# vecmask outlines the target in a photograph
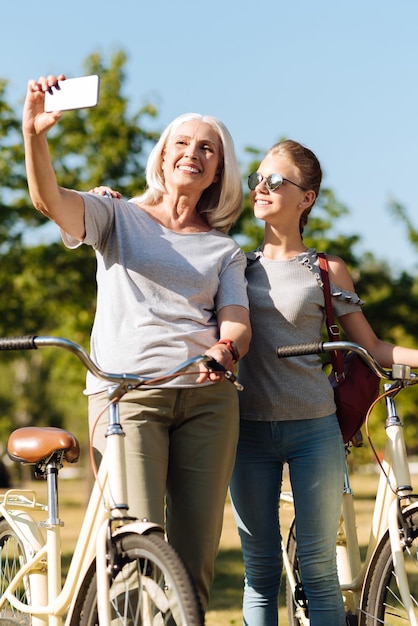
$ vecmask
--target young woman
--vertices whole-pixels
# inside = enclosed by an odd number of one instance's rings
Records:
[[[59,187],[48,153],[47,132],[59,121],[60,113],[44,113],[45,94],[63,75],[29,81],[23,116],[23,128],[29,189],[34,206],[59,226],[66,246],[73,248],[83,243],[93,247],[97,257],[97,309],[91,337],[91,356],[104,371],[137,372],[145,376],[159,376],[190,356],[206,352],[230,370],[248,348],[250,333],[245,276],[246,256],[226,233],[241,211],[242,192],[240,176],[230,132],[215,118],[194,114],[181,115],[168,126],[150,155],[147,168],[147,192],[129,202]],[[130,514],[166,525],[168,538],[182,556],[195,581],[204,610],[207,606],[222,525],[224,503],[235,456],[239,422],[237,393],[233,385],[203,368],[197,380],[184,376],[160,386],[128,392],[119,406],[126,439]],[[91,426],[108,399],[102,382],[89,375],[87,379]],[[103,449],[105,419],[96,427],[95,448]]]
[[[277,603],[282,568],[278,506],[284,464],[288,463],[295,502],[297,540],[301,575],[309,606],[311,626],[345,626],[345,618],[336,570],[336,539],[343,485],[344,447],[336,415],[332,389],[316,355],[278,359],[275,351],[279,345],[320,341],[325,317],[323,288],[316,250],[305,247],[302,236],[303,230],[320,189],[321,169],[317,157],[308,149],[295,141],[284,141],[272,147],[255,173],[250,175],[248,180],[255,217],[265,222],[264,242],[257,251],[248,254],[247,282],[253,335],[248,353],[239,364],[239,378],[245,389],[240,394],[240,434],[236,461],[231,483],[231,494],[241,541],[245,566],[244,611],[244,626],[274,626],[278,624]],[[378,339],[361,311],[362,302],[355,292],[352,280],[344,262],[338,257],[328,256],[334,313],[349,339],[366,347],[384,367],[399,362],[418,367],[418,351],[394,346]]]

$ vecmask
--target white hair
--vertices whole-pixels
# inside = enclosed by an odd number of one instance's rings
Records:
[[[147,188],[144,193],[131,199],[135,201],[153,205],[158,203],[166,191],[162,167],[162,157],[164,149],[169,139],[176,131],[180,125],[190,121],[197,120],[208,124],[215,130],[219,137],[221,145],[221,161],[218,181],[214,182],[209,188],[204,191],[197,204],[197,209],[200,215],[204,216],[210,226],[224,232],[228,231],[238,218],[242,208],[242,201],[243,197],[240,173],[232,138],[228,130],[222,122],[215,117],[192,113],[187,113],[178,117],[170,123],[162,133],[157,143],[150,153],[146,169],[146,176]]]

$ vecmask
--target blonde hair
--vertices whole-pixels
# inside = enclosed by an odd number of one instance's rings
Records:
[[[149,156],[146,169],[146,176],[147,188],[144,193],[131,200],[152,205],[158,204],[166,191],[162,169],[162,157],[164,149],[168,141],[181,124],[195,120],[208,124],[215,130],[219,137],[221,145],[221,159],[218,180],[203,192],[196,206],[198,213],[205,218],[210,227],[227,232],[238,218],[242,208],[243,193],[239,168],[231,135],[223,123],[215,117],[192,113],[186,113],[173,120],[162,133],[157,143],[152,150]]]
[[[299,183],[303,188],[314,191],[316,195],[315,199],[310,206],[302,213],[299,225],[301,235],[308,221],[308,217],[319,194],[322,177],[322,170],[318,159],[314,153],[307,147],[293,140],[284,140],[272,146],[267,154],[280,154],[287,158],[298,170],[300,175],[300,179]]]

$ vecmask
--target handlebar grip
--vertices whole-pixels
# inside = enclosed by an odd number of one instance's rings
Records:
[[[21,337],[0,337],[0,350],[24,350],[37,349],[35,342],[36,336],[23,336]]]
[[[280,358],[305,355],[312,354],[317,354],[323,352],[323,342],[316,342],[314,343],[301,344],[295,345],[291,345],[279,346],[277,349],[277,356]]]

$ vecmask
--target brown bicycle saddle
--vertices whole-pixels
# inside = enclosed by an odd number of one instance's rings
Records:
[[[54,427],[22,427],[12,432],[9,438],[7,449],[9,457],[14,461],[30,464],[36,464],[46,459],[54,453],[60,451],[64,452],[64,459],[71,464],[77,462],[80,452],[80,448],[79,443],[76,437],[68,431]]]

